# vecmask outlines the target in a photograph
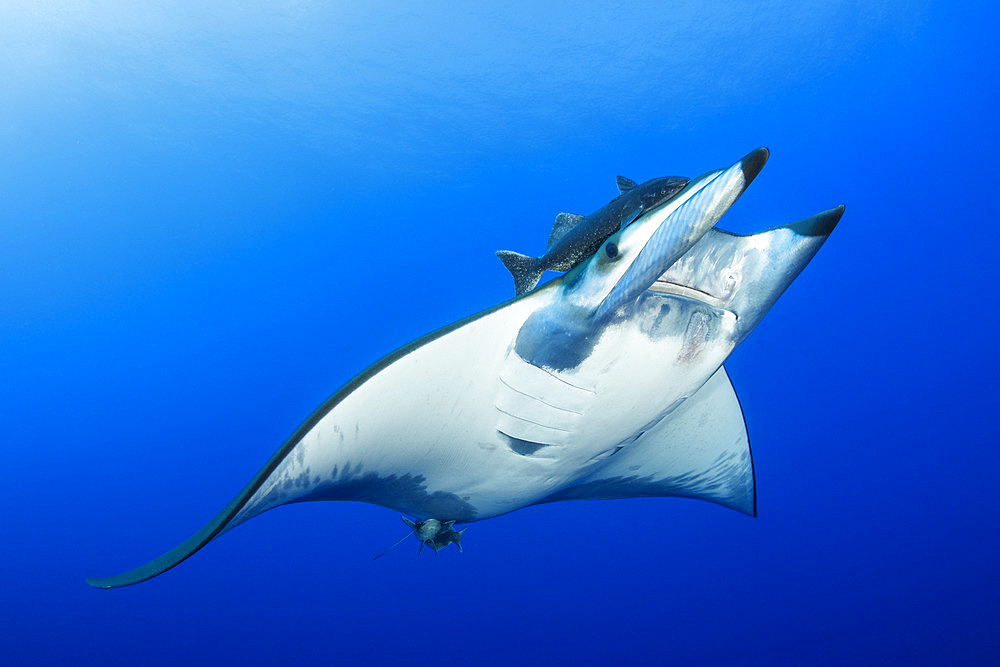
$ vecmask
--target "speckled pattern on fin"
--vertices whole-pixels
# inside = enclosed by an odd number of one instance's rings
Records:
[[[628,191],[637,187],[637,183],[623,176],[619,175],[616,178],[616,182],[620,193],[624,193]]]
[[[551,231],[547,244],[547,248],[551,248],[554,245],[584,218],[584,216],[576,214],[562,212],[557,215]]]

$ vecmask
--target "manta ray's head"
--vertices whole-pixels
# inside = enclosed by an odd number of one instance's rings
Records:
[[[704,237],[687,253],[664,272],[651,287],[652,292],[679,295],[713,308],[723,309],[736,315],[731,344],[737,346],[761,320],[770,308],[815,255],[838,223],[844,211],[842,205],[797,222],[776,227],[748,235],[738,235],[716,229]]]
[[[723,215],[760,171],[768,156],[768,149],[761,148],[754,151],[727,169],[708,173],[692,181],[678,194],[665,203],[652,209],[609,238],[597,253],[568,273],[560,286],[562,300],[585,312],[589,318],[603,321],[631,305],[665,271],[697,242]]]
[[[708,173],[692,181],[678,194],[665,203],[645,213],[631,224],[610,237],[592,257],[578,265],[564,276],[551,305],[532,314],[519,331],[515,347],[521,357],[535,364],[560,370],[574,367],[587,357],[604,329],[625,313],[658,278],[712,228],[760,171],[769,155],[767,149],[761,147],[726,169]]]

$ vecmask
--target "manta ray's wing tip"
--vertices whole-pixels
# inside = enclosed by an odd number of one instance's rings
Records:
[[[119,588],[133,585],[147,580],[155,576],[160,572],[152,571],[147,568],[138,568],[135,570],[111,577],[89,577],[84,580],[92,588],[105,589]]]
[[[100,577],[89,577],[84,580],[90,587],[101,589],[108,589],[117,588],[134,584],[146,579],[127,580],[121,576],[108,577],[104,578]]]
[[[761,147],[756,149],[747,155],[740,161],[744,176],[744,180],[746,184],[750,183],[762,169],[769,156],[769,150],[765,147]]]
[[[842,204],[834,208],[827,210],[805,219],[789,225],[791,229],[802,236],[819,237],[825,237],[832,233],[842,216],[845,210],[845,205]]]

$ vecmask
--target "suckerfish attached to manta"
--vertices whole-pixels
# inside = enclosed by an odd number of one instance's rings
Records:
[[[520,295],[534,288],[546,270],[569,271],[582,261],[592,256],[611,235],[623,229],[647,212],[673,199],[688,184],[689,179],[682,177],[665,177],[652,179],[640,185],[622,176],[617,176],[617,183],[620,195],[596,212],[586,217],[565,212],[558,214],[548,240],[546,252],[540,257],[534,257],[507,250],[496,251],[497,255],[514,277],[516,294]]]

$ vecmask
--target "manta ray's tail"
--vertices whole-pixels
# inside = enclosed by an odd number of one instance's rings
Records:
[[[502,250],[495,252],[497,256],[511,273],[514,279],[516,295],[520,295],[534,288],[540,279],[545,270],[540,258],[536,258],[511,251]]]

